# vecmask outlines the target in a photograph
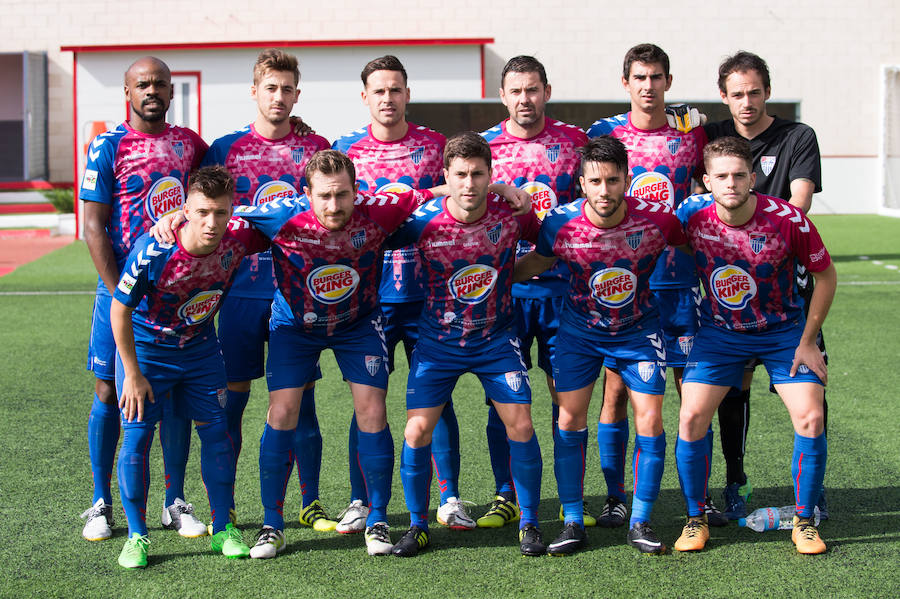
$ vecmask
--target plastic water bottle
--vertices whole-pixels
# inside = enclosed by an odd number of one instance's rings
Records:
[[[777,529],[782,530],[789,530],[793,528],[793,517],[795,514],[795,505],[779,507],[773,507],[759,508],[750,514],[745,518],[738,519],[738,526],[746,527],[758,532]],[[818,506],[814,511],[813,521],[815,526],[818,526],[820,520]]]

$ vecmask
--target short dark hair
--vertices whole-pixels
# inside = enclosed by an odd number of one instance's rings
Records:
[[[397,57],[393,55],[386,55],[375,59],[366,64],[361,73],[361,78],[365,88],[369,76],[374,72],[379,70],[394,71],[402,73],[404,85],[408,82],[406,70],[403,65]]]
[[[307,163],[305,167],[304,175],[308,185],[311,185],[312,177],[313,173],[320,173],[324,175],[335,175],[342,172],[346,172],[349,176],[351,184],[355,183],[355,168],[353,163],[348,156],[336,150],[327,149],[316,152]]]
[[[752,171],[753,157],[750,145],[748,141],[744,139],[735,137],[725,136],[716,139],[706,145],[703,152],[704,164],[708,172],[710,161],[714,158],[724,156],[733,156],[744,160],[748,166],[748,170]]]
[[[191,173],[189,178],[188,195],[194,192],[199,192],[204,196],[212,199],[220,197],[224,195],[233,195],[235,186],[235,182],[231,174],[227,168],[221,165],[213,165],[200,168]]]
[[[470,131],[457,134],[448,139],[444,149],[443,160],[444,168],[448,168],[453,159],[458,157],[463,159],[482,158],[489,168],[491,165],[491,151],[488,143],[480,134]]]
[[[727,57],[720,65],[718,71],[718,87],[722,93],[726,93],[726,80],[731,73],[738,72],[744,73],[753,70],[757,71],[762,79],[763,85],[765,90],[770,89],[770,76],[768,66],[764,59],[753,53],[742,50],[731,56]]]
[[[585,163],[589,162],[602,163],[611,163],[624,173],[628,174],[628,155],[626,147],[620,140],[609,135],[603,135],[592,139],[584,146],[578,149],[581,158],[582,170]]]
[[[541,62],[532,56],[520,55],[510,59],[505,65],[501,74],[501,88],[504,86],[506,75],[511,72],[520,73],[537,73],[544,87],[548,85],[548,81],[545,69]]]
[[[253,69],[253,81],[254,85],[258,85],[263,76],[269,71],[282,72],[280,71],[292,72],[294,76],[295,86],[299,84],[300,74],[297,58],[293,55],[275,48],[269,48],[261,52],[258,56]]]
[[[623,76],[625,80],[629,79],[631,66],[635,62],[639,62],[647,64],[659,64],[662,66],[665,76],[669,77],[670,61],[668,56],[659,46],[649,43],[643,43],[635,46],[629,49],[626,54],[623,63]]]

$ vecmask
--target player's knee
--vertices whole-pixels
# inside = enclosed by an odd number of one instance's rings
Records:
[[[559,428],[566,431],[576,431],[583,430],[587,425],[587,412],[572,412],[560,406],[558,421]]]
[[[824,427],[824,411],[819,408],[814,408],[801,415],[795,419],[796,432],[802,436],[807,437],[816,437],[823,433]]]
[[[710,423],[705,414],[698,410],[693,409],[689,406],[682,404],[679,419],[679,436],[687,441],[695,441],[705,437],[707,431]]]
[[[385,404],[383,400],[375,399],[371,399],[357,404],[355,409],[356,413],[357,423],[360,430],[367,432],[377,432],[383,429],[386,424],[386,415]]]
[[[642,436],[657,436],[663,432],[662,414],[661,409],[653,408],[643,410],[639,413],[636,412],[634,417],[635,423],[635,431]]]
[[[425,418],[411,418],[407,423],[404,433],[406,444],[413,448],[419,448],[431,443],[432,431],[428,428]]]
[[[228,390],[235,392],[249,392],[251,389],[251,381],[242,381],[234,382],[228,381],[227,386]]]
[[[534,430],[530,418],[524,417],[519,417],[506,424],[507,436],[512,440],[516,442],[526,442],[530,440],[534,434]]]
[[[279,430],[289,430],[295,428],[298,420],[299,412],[299,406],[290,404],[285,402],[278,402],[280,403],[271,404],[268,411],[267,420],[268,424]]]

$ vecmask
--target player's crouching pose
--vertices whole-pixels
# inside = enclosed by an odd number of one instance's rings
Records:
[[[635,417],[634,496],[627,542],[643,553],[660,554],[666,550],[649,525],[651,510],[659,492],[666,446],[661,413],[665,384],[666,352],[660,325],[657,303],[648,283],[657,261],[667,247],[686,244],[681,226],[669,205],[624,196],[631,181],[626,148],[620,140],[604,135],[592,140],[581,149],[583,174],[580,180],[586,198],[554,209],[543,221],[536,249],[516,264],[515,280],[524,280],[549,267],[557,257],[565,262],[572,273],[559,328],[554,374],[560,408],[558,437],[555,441],[555,470],[560,500],[564,511],[565,529],[547,548],[551,556],[575,553],[585,542],[583,503],[584,453],[588,435],[587,416],[593,388],[605,362],[613,358],[627,388]]]
[[[546,551],[537,522],[542,466],[540,450],[531,419],[531,389],[516,334],[511,289],[516,244],[520,239],[535,240],[539,224],[533,212],[517,217],[497,196],[487,194],[491,176],[491,154],[489,144],[479,135],[467,131],[448,140],[444,152],[444,177],[450,190],[448,197],[436,199],[418,208],[389,242],[393,248],[414,244],[421,256],[427,282],[425,303],[419,323],[420,336],[413,354],[407,389],[407,422],[401,458],[401,475],[411,526],[392,551],[400,557],[414,556],[429,544],[428,522],[428,499],[432,473],[431,456],[432,433],[460,375],[468,371],[477,375],[505,425],[509,439],[511,470],[521,508],[519,539],[523,555],[541,555]]]
[[[246,557],[251,551],[228,518],[233,499],[234,472],[233,443],[227,431],[225,369],[212,319],[243,256],[266,249],[269,243],[239,220],[229,222],[232,212],[234,182],[225,167],[206,167],[192,174],[183,213],[187,222],[176,233],[176,244],[159,243],[147,234],[138,239],[129,255],[114,294],[110,316],[118,353],[116,363],[116,384],[122,416],[124,437],[118,460],[118,480],[130,533],[117,562],[125,568],[146,567],[149,541],[145,514],[149,479],[148,456],[155,426],[163,414],[163,399],[170,391],[173,408],[193,418],[201,443],[201,469],[213,516],[211,548],[231,558]]]
[[[828,372],[815,340],[833,299],[836,286],[836,271],[816,229],[800,210],[781,200],[750,191],[755,182],[750,145],[744,140],[725,136],[707,145],[703,153],[706,170],[704,182],[711,193],[681,204],[677,213],[685,228],[706,293],[701,306],[701,326],[693,345],[684,374],[676,460],[689,520],[674,547],[680,551],[702,550],[710,535],[703,512],[708,480],[709,447],[703,439],[712,417],[730,386],[739,386],[747,359],[760,358],[788,410],[795,431],[792,474],[796,506],[792,539],[799,553],[822,553],[827,549],[810,519],[820,492],[826,465],[827,445],[823,431],[823,395]],[[797,262],[809,270],[816,281],[806,321],[794,279]]]

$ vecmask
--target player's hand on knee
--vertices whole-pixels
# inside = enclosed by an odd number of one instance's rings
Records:
[[[802,366],[805,366],[819,377],[823,384],[827,384],[827,368],[821,350],[813,343],[801,343],[795,351],[794,357],[790,373],[791,378],[795,376]]]
[[[175,230],[186,220],[183,211],[179,210],[171,214],[160,217],[159,221],[149,230],[150,235],[159,242],[172,244],[176,243]]]
[[[127,422],[135,421],[142,422],[144,414],[144,405],[145,397],[151,402],[155,402],[154,398],[152,388],[146,378],[142,375],[138,374],[137,376],[126,376],[123,382],[122,390],[122,394],[119,401],[119,406],[122,410],[123,416]]]

